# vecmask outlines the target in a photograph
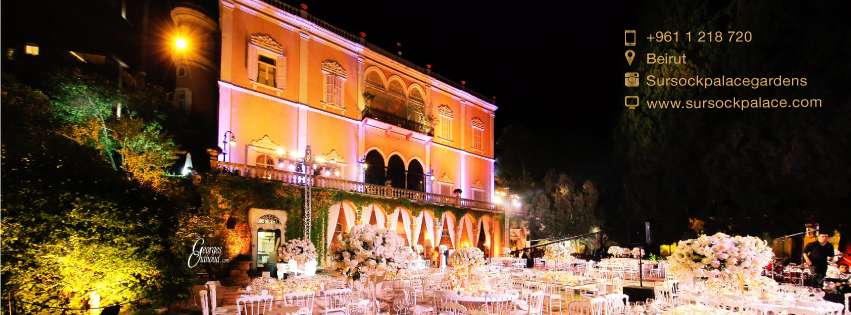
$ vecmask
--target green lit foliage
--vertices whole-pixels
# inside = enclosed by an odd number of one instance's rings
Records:
[[[9,289],[17,299],[28,302],[20,306],[29,313],[49,311],[31,303],[55,307],[82,308],[87,300],[89,291],[96,290],[101,297],[101,305],[134,301],[151,294],[162,286],[160,271],[156,262],[163,251],[156,238],[156,229],[159,223],[148,209],[128,209],[112,202],[104,201],[97,197],[72,193],[50,194],[29,194],[31,203],[21,202],[20,195],[12,193],[3,210],[3,263],[4,288]],[[31,215],[23,215],[23,211],[31,211]]]
[[[97,78],[70,71],[56,76],[54,90],[50,92],[52,103],[51,112],[57,121],[61,123],[60,133],[80,144],[95,148],[114,169],[121,168],[137,181],[158,190],[164,190],[167,183],[165,171],[176,159],[176,146],[163,130],[160,121],[165,119],[158,109],[164,107],[165,97],[161,89],[153,87],[141,82],[136,85],[128,85],[124,91],[118,92],[110,83]],[[119,103],[123,117],[117,117]]]
[[[132,302],[125,310],[138,303],[166,303],[184,297],[189,277],[184,258],[169,252],[169,239],[177,222],[176,214],[187,208],[186,201],[153,189],[150,185],[142,185],[104,162],[103,148],[72,139],[65,133],[70,123],[87,121],[75,119],[77,111],[57,108],[43,93],[16,82],[4,74],[2,97],[2,207],[2,281],[4,299],[12,297],[14,308],[24,314],[62,312],[48,307],[79,307],[84,305],[89,291],[96,290],[101,297],[101,305]],[[159,131],[139,128],[138,142],[145,144],[145,138]],[[49,114],[55,111],[67,113],[67,118]],[[136,144],[128,142],[127,148],[135,148]],[[148,150],[142,145],[140,151]]]
[[[163,170],[170,166],[175,160],[176,145],[165,134],[158,122],[145,123],[142,119],[128,117],[115,123],[113,136],[119,144],[119,148],[116,152],[121,156],[122,168],[140,183],[159,189],[163,188],[167,183],[167,179],[163,174]]]

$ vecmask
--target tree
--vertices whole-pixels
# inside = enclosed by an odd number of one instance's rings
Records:
[[[166,301],[185,296],[185,288],[189,275],[187,270],[178,268],[186,259],[178,252],[168,250],[177,221],[176,215],[190,207],[187,201],[175,197],[181,195],[177,185],[174,194],[166,194],[136,179],[129,180],[124,172],[114,170],[104,155],[104,147],[69,137],[66,132],[74,123],[91,120],[73,118],[78,112],[97,113],[97,110],[58,109],[47,95],[18,82],[4,74],[2,97],[2,162],[3,166],[2,191],[2,284],[4,291],[24,313],[55,313],[59,310],[48,307],[84,308],[92,290],[99,293],[102,306],[117,303],[161,300]],[[119,149],[132,148],[141,152],[157,151],[132,143],[134,139],[152,137],[160,131],[142,129],[125,144],[116,143]],[[110,133],[117,129],[107,121]],[[101,128],[92,128],[99,137]]]
[[[589,180],[584,181],[582,185],[578,185],[566,174],[550,170],[544,178],[542,187],[529,191],[528,207],[530,218],[530,231],[533,238],[546,238],[561,237],[588,233],[591,228],[599,224],[596,213],[599,199],[598,191],[593,183]],[[520,195],[526,195],[527,193],[520,191]]]
[[[65,71],[55,78],[55,88],[51,95],[53,105],[51,113],[62,126],[59,133],[80,144],[96,148],[115,170],[119,168],[144,185],[148,185],[156,189],[163,190],[167,182],[165,170],[177,160],[177,147],[161,126],[161,121],[166,120],[161,114],[165,99],[161,89],[152,87],[143,82],[139,82],[135,85],[129,85],[126,92],[119,92],[112,88],[110,83],[102,79],[73,71]]]

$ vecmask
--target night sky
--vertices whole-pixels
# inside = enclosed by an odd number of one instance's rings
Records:
[[[586,2],[579,6],[566,2],[538,2],[534,3],[478,1],[430,1],[419,6],[397,1],[306,1],[310,13],[355,34],[362,31],[367,33],[367,40],[391,51],[396,51],[396,43],[400,41],[403,57],[419,65],[432,64],[434,71],[456,81],[465,80],[468,88],[487,96],[496,96],[498,109],[496,114],[497,140],[508,126],[526,127],[536,137],[547,139],[550,146],[539,152],[543,158],[561,168],[573,168],[577,163],[595,169],[603,166],[610,156],[611,132],[616,122],[617,113],[622,110],[622,80],[620,72],[623,66],[622,36],[629,9],[618,2]],[[289,1],[294,6],[302,2]],[[511,150],[499,146],[497,150]]]

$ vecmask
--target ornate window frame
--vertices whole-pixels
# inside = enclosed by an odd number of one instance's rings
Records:
[[[439,130],[438,137],[448,141],[452,141],[452,122],[454,118],[454,113],[450,107],[444,104],[438,106],[437,110],[439,119]]]
[[[321,102],[323,105],[337,108],[345,111],[344,98],[344,92],[345,88],[344,83],[347,78],[347,73],[343,67],[337,61],[328,59],[322,62],[321,69],[323,76],[323,98]],[[329,91],[329,86],[333,86],[334,91]]]
[[[263,33],[254,33],[249,36],[247,46],[246,63],[248,78],[255,90],[259,87],[272,90],[279,96],[284,89],[287,83],[286,79],[287,67],[287,59],[285,55],[283,46],[274,39],[271,35]],[[275,82],[274,86],[258,82],[260,55],[275,60]]]
[[[480,151],[484,150],[484,136],[485,124],[481,119],[477,118],[473,118],[471,121],[472,135],[473,139],[472,144],[472,148]]]

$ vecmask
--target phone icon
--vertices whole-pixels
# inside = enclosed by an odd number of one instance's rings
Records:
[[[636,44],[636,30],[625,30],[625,46],[635,46]]]

